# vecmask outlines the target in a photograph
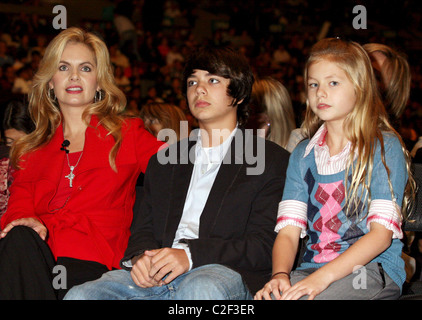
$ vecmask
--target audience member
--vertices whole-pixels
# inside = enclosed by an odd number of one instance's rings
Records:
[[[154,136],[170,145],[189,136],[190,130],[188,122],[186,117],[182,110],[176,106],[166,103],[156,103],[152,102],[141,107],[140,116],[143,119],[146,129],[151,132]],[[171,131],[162,131],[164,129],[170,129]]]
[[[257,128],[259,129],[263,129],[265,138],[276,143],[284,148],[286,148],[291,131],[295,128],[295,122],[291,99],[287,90],[282,83],[270,77],[255,81],[253,87],[251,99],[251,104],[253,107],[256,114]]]
[[[167,89],[163,95],[165,98],[165,100],[175,105],[180,107],[185,101],[185,97],[182,91],[182,83],[180,78],[178,77],[172,77],[170,81],[170,85],[165,89]]]
[[[3,117],[2,134],[1,133],[2,143],[0,146],[0,218],[6,210],[10,193],[9,189],[13,179],[14,168],[10,164],[10,159],[9,155],[10,149],[16,140],[30,133],[34,130],[34,124],[30,117],[26,103],[14,100],[8,103],[5,109]]]
[[[38,69],[42,56],[40,52],[36,51],[32,51],[31,56],[30,62],[29,62],[33,72],[34,75]]]
[[[132,226],[132,232],[122,265],[127,269],[108,272],[100,279],[74,288],[67,293],[67,299],[248,299],[265,280],[271,269],[271,248],[274,238],[275,213],[283,190],[286,166],[289,154],[275,143],[249,135],[241,128],[247,119],[247,112],[253,81],[253,75],[246,60],[230,49],[203,48],[194,52],[186,64],[183,84],[191,112],[199,121],[198,137],[188,141],[183,140],[151,158],[145,177],[143,202],[136,212]],[[257,152],[259,164],[245,158],[260,146],[266,149]],[[162,163],[163,158],[171,157],[170,162]],[[260,167],[259,172],[251,172]]]
[[[8,53],[8,47],[6,42],[2,40],[0,40],[0,67],[2,67],[6,65],[13,65],[14,61],[13,57]]]
[[[399,128],[397,122],[403,113],[407,105],[410,96],[411,76],[409,65],[405,56],[386,45],[377,43],[369,43],[362,46],[370,56],[382,97],[387,111],[390,115],[392,124],[397,128]]]
[[[128,57],[121,52],[118,47],[118,44],[113,44],[109,46],[110,59],[113,64],[117,66],[119,66],[125,69],[126,68],[130,67],[130,65],[131,65],[129,60]]]
[[[120,12],[115,12],[114,17],[114,24],[118,32],[119,38],[119,50],[126,55],[131,57],[133,59],[140,61],[141,59],[138,50],[138,40],[137,33],[135,27],[133,23],[128,17],[123,14],[118,13]]]
[[[150,86],[147,91],[147,95],[146,96],[143,100],[144,100],[143,103],[144,104],[155,102],[161,103],[165,101],[163,100],[158,92],[157,88],[154,86]]]
[[[166,56],[166,63],[167,65],[171,65],[175,62],[174,61],[178,60],[182,62],[184,61],[184,58],[177,46],[173,44],[174,45],[171,45],[169,50]]]
[[[16,71],[16,77],[14,80],[13,86],[11,91],[14,93],[28,94],[30,91],[32,84],[32,78],[33,76],[31,68],[27,64]]]
[[[5,299],[61,299],[68,289],[75,285],[100,277],[103,272],[119,267],[130,233],[129,229],[133,214],[132,207],[135,200],[135,183],[140,171],[144,172],[150,158],[163,144],[144,129],[140,119],[125,118],[121,115],[127,102],[124,93],[115,86],[107,48],[104,42],[94,34],[72,27],[61,32],[48,45],[35,78],[29,101],[29,111],[36,124],[34,131],[15,142],[11,154],[11,163],[16,170],[11,188],[8,209],[1,219],[0,262],[0,298]],[[66,268],[66,277],[60,286],[52,282],[52,270],[56,264]]]
[[[398,131],[406,145],[406,147],[410,152],[413,162],[418,162],[416,158],[416,152],[422,145],[422,139],[418,141],[418,135],[415,126],[415,122],[411,121],[411,110],[407,108],[411,89],[411,71],[407,59],[404,54],[400,53],[387,45],[376,43],[369,43],[362,46],[370,57],[377,81],[379,89],[392,124],[394,128]],[[407,250],[403,250],[402,257],[405,262],[406,270],[406,284],[410,282],[414,275],[415,271],[414,265],[416,264],[415,258],[409,255]],[[406,249],[407,243],[414,237],[405,232],[403,240]]]
[[[124,68],[121,66],[114,66],[114,76],[116,84],[122,91],[126,93],[130,91],[131,89],[131,84],[129,78],[125,75]]]
[[[282,64],[287,63],[290,61],[291,57],[289,53],[285,47],[283,43],[280,43],[274,52],[272,57],[272,61],[273,67],[277,68],[279,66]]]
[[[33,53],[39,53],[40,57],[42,58],[45,52],[48,41],[47,36],[44,34],[37,34],[36,37],[36,45],[30,49],[30,54],[32,57]]]
[[[3,75],[0,79],[0,90],[8,93],[12,92],[12,88],[13,88],[16,76],[16,74],[15,70],[12,65],[8,64],[7,65],[3,65]]]
[[[158,43],[157,49],[163,62],[167,62],[167,56],[170,51],[169,41],[167,37],[162,37],[159,44]]]
[[[32,132],[36,128],[31,118],[29,113],[27,104],[23,102],[14,100],[9,102],[6,107],[4,113],[2,131],[2,140],[5,145],[11,147],[15,141],[22,137],[27,135]]]

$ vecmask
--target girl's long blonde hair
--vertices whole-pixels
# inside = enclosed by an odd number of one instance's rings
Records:
[[[411,171],[411,158],[400,136],[389,123],[388,116],[380,97],[370,59],[364,49],[357,42],[346,41],[336,38],[328,38],[320,41],[312,47],[305,69],[304,79],[307,83],[309,67],[314,63],[322,60],[326,60],[336,63],[346,74],[354,86],[356,94],[356,103],[352,112],[347,115],[343,125],[346,136],[351,143],[351,150],[346,172],[346,196],[345,211],[348,216],[355,214],[359,215],[359,203],[369,204],[371,200],[370,190],[372,173],[374,165],[374,155],[378,143],[380,144],[382,162],[387,171],[392,200],[395,198],[390,178],[390,171],[385,160],[383,132],[391,132],[397,136],[402,146],[402,150],[406,159],[409,177],[404,194],[402,208],[402,215],[406,217],[415,189],[415,183]],[[312,111],[308,104],[306,112],[303,129],[308,138],[312,137],[321,125],[321,121]],[[355,152],[357,152],[357,158],[355,162]],[[351,180],[347,179],[351,174]]]
[[[94,34],[75,27],[71,27],[61,32],[50,42],[40,63],[39,68],[33,79],[33,86],[29,96],[29,112],[35,124],[35,130],[15,144],[11,151],[11,162],[14,167],[18,168],[22,156],[37,149],[51,140],[62,119],[60,108],[49,88],[49,82],[58,69],[60,59],[68,42],[85,44],[93,53],[97,67],[97,79],[98,85],[101,89],[101,100],[93,103],[83,112],[83,120],[88,124],[92,115],[98,116],[100,124],[114,137],[115,143],[109,154],[109,161],[112,168],[116,171],[115,159],[122,140],[121,130],[123,118],[122,114],[126,105],[126,98],[123,92],[116,86],[110,61],[108,49],[104,41]]]

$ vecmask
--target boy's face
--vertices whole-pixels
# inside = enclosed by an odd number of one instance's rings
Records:
[[[187,98],[190,110],[192,114],[199,122],[200,126],[204,124],[216,124],[218,127],[227,128],[233,127],[237,120],[237,107],[231,106],[233,98],[228,95],[227,90],[231,80],[223,77],[211,74],[208,71],[195,69],[191,76],[187,80]]]

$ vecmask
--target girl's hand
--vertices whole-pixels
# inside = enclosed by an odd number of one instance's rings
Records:
[[[271,295],[270,297],[271,292],[276,300],[280,300],[281,298],[281,292],[283,292],[291,287],[290,281],[288,275],[284,274],[280,274],[271,279],[268,283],[266,283],[264,287],[255,294],[254,299],[255,300],[272,300]]]
[[[31,228],[36,232],[38,233],[42,240],[45,240],[47,235],[47,228],[38,220],[34,218],[21,218],[23,219],[18,219],[11,222],[2,230],[0,234],[0,238],[4,238],[11,229],[16,226],[26,226]]]
[[[329,282],[325,281],[323,276],[319,275],[317,271],[308,276],[304,279],[298,282],[282,293],[281,300],[297,300],[303,296],[308,295],[308,300],[312,300],[329,286]]]

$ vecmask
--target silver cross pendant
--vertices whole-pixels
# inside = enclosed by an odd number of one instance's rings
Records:
[[[72,189],[73,186],[72,181],[73,183],[73,179],[75,178],[74,172],[73,174],[73,170],[76,168],[74,166],[70,166],[70,173],[64,177],[68,179],[69,179],[69,185]]]

